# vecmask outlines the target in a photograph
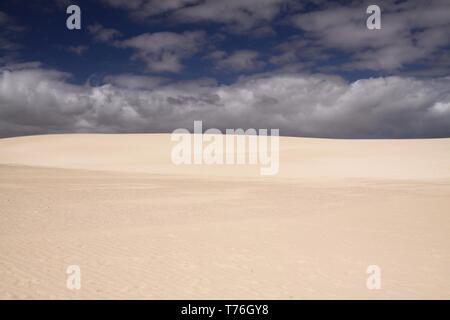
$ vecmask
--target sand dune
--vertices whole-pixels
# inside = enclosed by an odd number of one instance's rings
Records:
[[[355,178],[394,179],[450,179],[450,139],[408,140],[346,140],[295,138],[282,137],[280,144],[280,171],[276,178],[314,179]],[[0,140],[0,163],[30,166],[129,172],[142,172],[161,175],[218,176],[258,177],[258,166],[177,166],[172,163],[170,157],[171,149],[174,144],[168,134],[86,135],[57,135],[24,137]]]
[[[280,174],[270,177],[261,177],[257,166],[176,166],[170,161],[171,135],[55,135],[0,139],[0,298],[50,299],[111,298],[156,299],[185,298],[251,299],[366,298],[450,299],[450,139],[410,140],[348,140],[280,138]],[[81,267],[81,290],[66,289],[66,267],[74,264]],[[379,265],[382,272],[381,290],[367,290],[368,265]]]

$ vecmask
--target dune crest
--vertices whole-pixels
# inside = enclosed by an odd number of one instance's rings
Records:
[[[259,177],[258,166],[252,165],[176,165],[171,162],[171,148],[176,144],[170,140],[170,134],[69,134],[67,135],[50,135],[0,139],[0,164],[7,164],[31,166],[125,172],[137,172],[166,175],[212,176]],[[329,179],[358,178],[381,179],[450,179],[450,139],[384,140],[348,140],[280,137],[280,171],[274,178],[307,179]]]

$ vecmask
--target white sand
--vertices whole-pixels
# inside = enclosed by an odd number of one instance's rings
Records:
[[[259,166],[174,166],[170,160],[170,135],[53,135],[5,139],[0,139],[0,298],[69,298],[221,299],[386,298],[430,298],[450,299],[450,139],[416,140],[342,140],[281,138],[280,173],[275,177],[259,177]],[[65,269],[72,264],[81,266],[82,290],[67,290]],[[382,289],[368,291],[366,268],[370,265],[380,265],[382,272]]]

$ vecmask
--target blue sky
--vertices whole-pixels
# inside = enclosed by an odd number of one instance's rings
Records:
[[[17,43],[21,45],[21,49],[14,52],[17,61],[40,61],[48,66],[69,72],[73,75],[76,82],[83,83],[86,79],[113,73],[127,73],[164,75],[173,79],[195,79],[201,77],[212,77],[220,83],[230,83],[243,74],[259,73],[276,69],[280,64],[269,63],[270,58],[278,53],[276,46],[295,37],[304,37],[304,32],[285,22],[295,12],[280,8],[280,12],[270,21],[266,21],[256,28],[270,28],[267,34],[254,35],[255,30],[248,30],[232,32],[226,29],[226,23],[215,23],[211,21],[184,22],[178,23],[159,15],[152,16],[147,19],[134,18],[125,10],[108,5],[108,1],[38,1],[30,6],[29,1],[6,1],[1,10],[14,18],[16,23],[27,29],[15,35]],[[96,41],[88,27],[99,23],[103,28],[116,30],[121,33],[120,38],[125,39],[145,33],[171,32],[180,33],[188,31],[205,31],[207,39],[199,51],[183,59],[183,69],[177,72],[153,72],[149,70],[142,70],[143,62],[130,60],[132,50],[114,47],[109,43]],[[237,70],[217,69],[214,60],[208,59],[207,55],[217,51],[231,53],[239,50],[248,50],[258,52],[263,65],[254,68]],[[69,4],[78,4],[82,13],[82,29],[74,31],[65,28],[67,16],[66,9]],[[372,70],[338,70],[334,71],[350,79],[370,76],[377,73]],[[324,61],[320,61],[320,66],[333,65],[341,61],[347,61],[347,55],[341,52],[334,52],[330,49],[331,56]],[[83,54],[74,55],[67,49],[71,47],[88,47]],[[309,3],[298,12],[306,12],[319,6]],[[367,16],[363,7],[361,7],[361,22],[363,27]]]
[[[449,76],[450,72],[450,2],[445,0],[423,1],[367,1],[218,0],[88,0],[80,1],[58,0],[4,0],[0,5],[0,116],[0,136],[69,132],[168,132],[181,126],[187,127],[195,120],[202,120],[214,127],[276,127],[286,135],[348,138],[443,137],[450,136]],[[81,30],[68,30],[66,26],[66,8],[73,3],[81,8]],[[381,30],[368,30],[366,26],[368,4],[377,4],[381,9]]]
[[[279,1],[279,5],[273,9],[278,12],[271,17],[256,23],[254,27],[233,31],[237,22],[217,22],[207,19],[200,19],[188,22],[170,17],[170,13],[175,14],[177,10],[156,14],[143,18],[133,16],[133,10],[127,10],[118,5],[120,1],[87,0],[83,1],[32,1],[5,0],[0,9],[13,18],[16,24],[26,29],[14,35],[14,40],[22,48],[13,52],[16,61],[39,61],[51,67],[70,72],[77,82],[83,82],[90,77],[100,77],[106,74],[119,73],[157,74],[176,79],[195,79],[201,77],[212,77],[220,83],[230,83],[243,74],[266,72],[282,67],[284,63],[274,63],[269,60],[283,53],[276,47],[292,41],[308,40],[315,35],[298,27],[290,20],[300,15],[327,10],[333,10],[334,6],[325,1]],[[202,31],[206,33],[203,45],[193,54],[183,58],[183,68],[179,71],[155,72],[144,70],[142,61],[131,60],[132,50],[113,46],[108,42],[96,41],[89,27],[99,23],[104,29],[114,29],[122,34],[117,39],[125,39],[147,33],[169,32],[180,33],[188,31]],[[300,55],[288,63],[311,63],[307,67],[308,71],[322,72],[328,67],[335,67],[330,73],[337,74],[351,80],[376,76],[394,74],[399,71],[406,72],[425,69],[428,65],[425,57],[393,69],[339,68],[340,64],[352,61],[352,57],[346,49],[323,46],[321,54],[327,54],[326,59],[319,59],[313,55]],[[257,52],[262,64],[258,67],[236,69],[218,69],[215,60],[208,59],[208,55],[216,51],[223,51],[230,54],[239,50],[247,50]],[[81,8],[82,18],[82,30],[69,30],[65,27],[67,18],[66,9],[69,4],[77,4]],[[352,1],[341,1],[343,8],[354,8],[359,11],[359,27],[363,30],[368,15],[365,11],[367,4],[351,5]],[[87,47],[82,54],[75,55],[67,49],[71,47]],[[442,47],[436,45],[434,54],[445,53],[448,49],[444,43]]]

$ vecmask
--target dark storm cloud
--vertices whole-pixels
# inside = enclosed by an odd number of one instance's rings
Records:
[[[167,84],[156,79],[133,78],[133,75],[123,75],[122,85],[111,84],[120,77],[110,78],[107,84],[98,87],[73,85],[67,82],[69,75],[57,71],[43,69],[37,65],[28,65],[2,70],[0,78],[0,117],[2,124],[0,131],[1,136],[55,132],[168,132],[180,127],[191,128],[194,120],[203,120],[205,126],[220,128],[280,128],[281,134],[302,136],[367,138],[436,137],[450,136],[450,78],[427,80],[397,77],[374,78],[350,83],[339,77],[322,75],[290,74],[269,74],[244,78],[231,85],[217,85],[214,81],[182,82]],[[142,87],[139,83],[148,83],[149,87]]]

